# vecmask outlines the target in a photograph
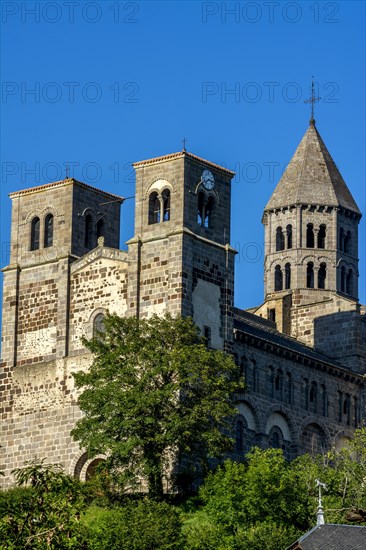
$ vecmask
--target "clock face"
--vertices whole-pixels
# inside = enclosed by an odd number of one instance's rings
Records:
[[[207,190],[210,190],[214,188],[214,177],[212,173],[208,170],[204,170],[201,177],[202,182],[204,186]]]

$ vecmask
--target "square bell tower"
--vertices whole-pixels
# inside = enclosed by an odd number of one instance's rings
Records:
[[[212,347],[222,349],[229,347],[232,339],[232,330],[230,323],[233,300],[234,256],[235,252],[230,246],[230,203],[233,172],[183,150],[172,154],[135,163],[136,177],[136,196],[135,237],[128,242],[130,257],[137,260],[131,263],[130,281],[135,281],[131,286],[130,307],[136,315],[147,316],[169,312],[173,315],[181,314],[193,317]]]

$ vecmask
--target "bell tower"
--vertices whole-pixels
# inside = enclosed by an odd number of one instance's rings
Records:
[[[130,299],[131,313],[140,316],[148,316],[167,312],[192,316],[212,347],[223,349],[228,346],[232,339],[231,320],[231,307],[233,303],[234,251],[230,246],[230,201],[233,172],[196,156],[183,149],[184,151],[135,163],[136,177],[136,197],[135,236],[128,242],[130,258],[135,258],[128,278],[132,281]]]
[[[339,310],[356,310],[358,302],[358,229],[361,213],[358,207],[319,133],[312,117],[308,128],[265,208],[262,221],[265,229],[265,303],[257,310],[258,314],[265,316],[276,322],[278,329],[310,344],[314,344],[313,321],[316,317]],[[301,322],[300,315],[306,317],[308,326]]]

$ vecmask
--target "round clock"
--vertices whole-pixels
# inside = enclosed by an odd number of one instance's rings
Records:
[[[212,173],[208,170],[204,170],[202,174],[201,179],[202,182],[204,187],[208,190],[212,190],[214,187],[214,177]]]

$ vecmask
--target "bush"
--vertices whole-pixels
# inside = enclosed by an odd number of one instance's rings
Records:
[[[183,550],[184,546],[181,531],[182,524],[178,511],[172,506],[166,503],[151,501],[144,499],[140,501],[127,500],[124,506],[111,509],[98,509],[94,507],[90,508],[83,519],[89,530],[89,549],[94,550],[142,550]]]

